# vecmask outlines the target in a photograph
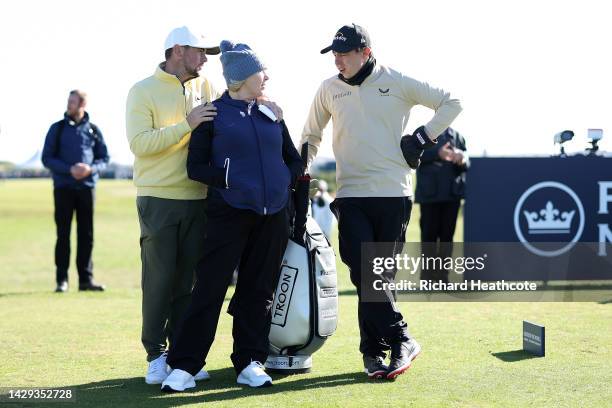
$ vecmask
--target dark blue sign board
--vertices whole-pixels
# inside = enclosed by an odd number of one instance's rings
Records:
[[[523,350],[534,355],[539,356],[545,356],[545,327],[528,321],[523,321]]]
[[[612,278],[612,158],[576,156],[572,157],[528,158],[472,158],[467,180],[464,219],[464,242],[469,243],[521,243],[524,251],[518,255],[515,250],[496,265],[489,265],[485,270],[466,273],[465,279],[500,280],[605,280]]]

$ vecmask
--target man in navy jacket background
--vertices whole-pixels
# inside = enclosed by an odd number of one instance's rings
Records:
[[[469,158],[466,151],[466,142],[463,136],[452,128],[447,128],[438,138],[436,145],[425,150],[421,158],[421,163],[417,170],[417,183],[415,195],[415,201],[420,204],[420,223],[422,248],[423,254],[429,257],[439,257],[443,259],[452,255],[453,241],[458,214],[464,193],[466,174],[470,164]],[[449,271],[443,268],[438,270],[423,269],[421,273],[421,280],[427,280],[449,282]]]
[[[51,125],[46,137],[42,157],[43,164],[51,171],[54,185],[54,215],[57,232],[57,239],[55,249],[56,278],[57,284],[56,292],[66,292],[68,288],[68,272],[70,256],[70,233],[73,214],[76,211],[77,229],[77,256],[76,261],[79,278],[79,290],[103,291],[105,286],[97,284],[93,281],[93,265],[91,257],[93,246],[93,214],[95,195],[95,187],[100,171],[104,169],[109,160],[107,149],[100,131],[94,124],[89,121],[89,116],[85,109],[87,98],[86,94],[79,90],[72,90],[69,95],[66,112],[63,119]]]

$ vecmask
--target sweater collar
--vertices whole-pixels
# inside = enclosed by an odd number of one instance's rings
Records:
[[[161,62],[157,67],[155,71],[154,76],[158,79],[165,82],[172,83],[178,83],[179,85],[184,85],[190,82],[191,80],[186,81],[184,84],[182,84],[177,76],[169,73],[167,72],[163,69],[165,66],[165,62]]]
[[[343,74],[338,74],[338,78],[349,85],[354,86],[360,86],[364,82],[367,77],[371,75],[376,65],[376,61],[373,56],[370,56],[366,62],[356,74],[352,77],[348,79],[344,78]]]
[[[359,86],[362,86],[367,85],[375,81],[379,78],[382,73],[382,67],[377,63],[376,63],[373,68],[371,72],[363,81]],[[342,81],[339,77],[335,77],[340,81],[348,85],[345,81]],[[353,86],[355,85],[350,85]]]
[[[376,63],[371,73],[366,77],[362,83],[362,85],[370,83],[378,79],[381,73],[381,69],[380,65]]]

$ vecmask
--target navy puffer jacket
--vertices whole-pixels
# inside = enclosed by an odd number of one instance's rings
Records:
[[[261,215],[273,214],[281,210],[287,205],[289,190],[302,170],[302,161],[291,139],[284,123],[273,122],[259,110],[256,104],[232,99],[226,91],[222,97],[213,102],[217,109],[217,115],[213,122],[204,122],[192,132],[187,163],[188,174],[190,178],[209,185],[219,193],[227,204],[236,208],[252,210]]]

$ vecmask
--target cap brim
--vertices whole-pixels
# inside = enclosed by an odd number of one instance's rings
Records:
[[[219,45],[214,47],[206,47],[205,49],[205,53],[208,55],[217,55],[221,53]]]
[[[350,45],[346,45],[344,47],[343,44],[333,44],[325,48],[320,51],[321,54],[324,54],[330,51],[340,52],[343,53],[351,51],[355,49],[357,49],[358,48]]]
[[[189,45],[190,47],[195,48],[202,49],[204,50],[206,55],[216,55],[220,54],[220,47],[218,46],[209,46],[211,47],[200,45],[202,44],[197,44],[199,45]],[[166,48],[166,50],[171,48],[174,46]],[[184,45],[178,44],[175,45],[183,46]]]
[[[332,45],[329,46],[325,48],[320,51],[321,54],[324,54],[332,50]]]

